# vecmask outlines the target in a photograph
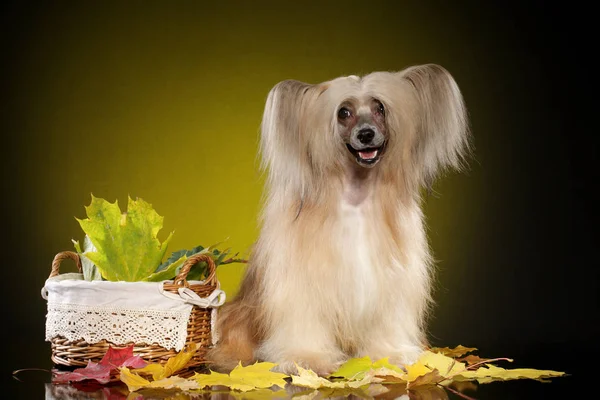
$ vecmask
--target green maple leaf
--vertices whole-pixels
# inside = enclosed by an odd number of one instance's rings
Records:
[[[188,257],[184,255],[172,262],[162,269],[158,271],[153,273],[144,280],[152,282],[158,282],[166,280],[172,280],[176,275],[178,271],[181,267]]]
[[[216,248],[220,243],[206,247],[199,245],[189,250],[184,249],[173,252],[170,257],[159,266],[156,271],[149,280],[151,281],[162,280],[154,277],[162,277],[162,279],[171,279],[180,272],[183,262],[188,258],[196,254],[204,254],[210,256],[213,260],[216,267],[222,264],[238,263],[243,263],[247,262],[245,259],[237,258],[238,253],[227,258],[230,254],[231,250],[230,248],[221,251]],[[202,261],[193,265],[186,277],[187,280],[202,280],[208,276],[208,266],[206,262]],[[170,270],[169,274],[166,270]]]
[[[83,252],[82,250],[79,241],[72,240],[75,248],[80,257],[82,267],[82,271],[84,280],[90,281],[95,280],[102,280],[102,277],[96,266],[83,253],[89,251],[91,252],[96,251],[88,236],[86,235],[84,242]]]
[[[373,368],[373,363],[369,356],[366,356],[361,358],[354,358],[349,360],[339,367],[336,371],[331,374],[332,377],[336,377],[348,379],[353,379],[360,378],[364,377],[365,373],[369,371]]]
[[[184,249],[173,252],[169,258],[161,264],[160,264],[156,270],[156,273],[168,268],[169,265],[177,261],[181,258],[185,256],[186,258],[194,254],[201,252],[205,248],[202,246],[197,246],[190,250]]]
[[[117,201],[112,203],[92,195],[91,204],[86,208],[87,219],[77,219],[80,225],[96,248],[96,251],[83,253],[86,257],[94,263],[105,279],[112,281],[138,281],[147,280],[149,276],[155,272],[163,257],[173,233],[162,243],[158,240],[157,235],[162,227],[163,219],[153,208],[150,204],[141,199],[133,200],[129,197],[127,211],[124,215],[120,209]]]
[[[402,369],[397,366],[390,363],[388,357],[373,362],[368,355],[361,358],[354,358],[350,359],[343,364],[334,372],[330,376],[330,378],[343,378],[349,380],[359,380],[364,378],[369,371],[381,371],[385,370],[391,373],[395,372],[399,374],[403,372]]]

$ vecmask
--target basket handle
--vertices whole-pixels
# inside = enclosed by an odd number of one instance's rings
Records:
[[[174,280],[174,284],[183,286],[188,287],[187,279],[186,279],[191,267],[200,262],[206,262],[208,267],[208,275],[205,281],[205,283],[212,285],[216,285],[217,282],[216,277],[216,266],[211,256],[205,254],[199,253],[193,255],[186,259],[179,273]]]
[[[59,268],[62,261],[66,259],[72,259],[76,264],[79,272],[82,273],[82,267],[81,260],[78,254],[74,252],[70,251],[65,251],[57,254],[54,258],[52,264],[51,272],[48,278],[51,278],[59,275]]]

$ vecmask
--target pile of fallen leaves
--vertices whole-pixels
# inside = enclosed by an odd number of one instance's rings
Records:
[[[476,381],[481,384],[516,379],[532,379],[542,381],[565,375],[564,372],[523,368],[507,369],[494,365],[500,362],[513,362],[507,358],[484,359],[472,353],[478,349],[461,346],[454,348],[431,348],[423,353],[415,363],[401,368],[389,362],[387,358],[373,361],[368,357],[350,359],[328,377],[319,376],[314,372],[297,365],[297,374],[288,375],[273,371],[277,365],[273,363],[261,362],[246,366],[239,365],[228,374],[211,371],[207,373],[196,373],[187,377],[177,376],[178,372],[184,369],[196,351],[196,346],[192,344],[165,363],[148,363],[137,356],[133,356],[133,347],[118,350],[111,348],[99,363],[90,362],[87,367],[68,372],[54,371],[53,383],[64,383],[92,379],[105,384],[114,376],[127,385],[130,392],[146,389],[175,389],[198,392],[224,387],[234,392],[251,394],[268,393],[270,397],[285,396],[287,387],[303,390],[340,393],[363,389],[373,395],[387,392],[392,387],[413,390],[429,386],[447,387],[465,382]]]

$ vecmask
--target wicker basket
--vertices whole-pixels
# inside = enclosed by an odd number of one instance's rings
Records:
[[[156,344],[141,343],[115,344],[105,340],[95,343],[88,343],[84,340],[70,341],[61,336],[51,339],[51,359],[57,366],[76,367],[85,367],[89,361],[99,362],[108,350],[109,346],[115,348],[122,348],[134,345],[133,352],[148,362],[157,363],[162,363],[178,353],[175,349],[167,349]],[[211,257],[205,254],[196,254],[186,260],[174,281],[165,282],[163,286],[165,291],[176,294],[180,288],[185,287],[190,289],[202,298],[208,297],[218,286],[216,275],[216,267]],[[180,371],[179,375],[184,375],[205,366],[207,362],[205,358],[207,351],[212,345],[211,328],[212,308],[204,308],[194,305],[190,314],[187,326],[186,346],[194,342],[197,347],[197,351],[185,370]],[[52,268],[49,278],[58,276],[61,262],[68,258],[75,261],[80,273],[82,269],[81,261],[77,253],[67,251],[56,254],[52,263]],[[186,278],[192,266],[203,261],[208,264],[208,275],[202,284],[190,284]]]

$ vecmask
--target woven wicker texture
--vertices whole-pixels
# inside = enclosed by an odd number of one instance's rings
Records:
[[[69,341],[61,337],[51,339],[51,358],[54,364],[71,367],[87,367],[88,361],[99,362],[110,347],[121,348],[134,344],[134,355],[138,355],[148,362],[157,363],[163,363],[177,353],[174,349],[168,350],[156,344],[138,343],[130,343],[126,345],[116,345],[105,340],[91,344],[84,341]],[[164,290],[177,294],[179,288],[187,287],[203,298],[207,297],[217,288],[216,267],[211,257],[205,254],[196,254],[187,259],[173,282],[164,284]],[[191,371],[202,366],[206,363],[205,355],[212,343],[211,334],[211,308],[202,308],[194,305],[188,321],[187,330],[186,346],[191,343],[195,343],[198,349],[185,371],[178,373],[184,376],[186,371]],[[186,278],[192,266],[200,262],[206,262],[208,266],[208,275],[203,284],[189,284]],[[66,251],[57,254],[53,260],[50,278],[58,275],[61,262],[67,259],[75,261],[81,273],[81,261],[77,253]]]

